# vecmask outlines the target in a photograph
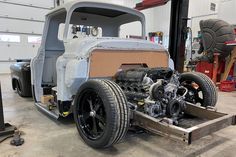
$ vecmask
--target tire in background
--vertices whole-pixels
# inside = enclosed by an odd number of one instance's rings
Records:
[[[182,83],[188,81],[192,81],[196,83],[201,89],[203,97],[203,103],[200,105],[204,107],[210,106],[214,107],[216,105],[218,97],[218,93],[217,92],[216,87],[213,82],[209,77],[202,73],[196,72],[188,72],[180,75],[180,83]]]
[[[233,49],[234,48],[230,46],[226,46],[225,43],[227,41],[231,41],[235,40],[234,30],[232,26],[226,22],[222,20],[216,19],[210,19],[208,20],[204,20],[200,21],[200,25],[202,36],[204,48],[205,51],[211,54],[216,53],[214,52],[220,53],[220,57],[223,58],[227,57]]]

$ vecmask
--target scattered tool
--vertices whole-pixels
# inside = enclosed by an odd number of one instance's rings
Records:
[[[24,139],[20,137],[21,134],[19,130],[16,130],[13,136],[13,138],[10,143],[11,145],[18,146],[22,145],[24,143]]]

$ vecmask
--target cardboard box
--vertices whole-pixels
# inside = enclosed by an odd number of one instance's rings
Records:
[[[54,96],[52,95],[45,95],[41,96],[41,103],[46,104],[50,103],[48,102],[53,102],[54,100]]]

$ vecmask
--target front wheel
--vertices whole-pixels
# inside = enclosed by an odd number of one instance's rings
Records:
[[[187,92],[185,100],[191,103],[195,104],[199,104],[204,107],[210,106],[214,107],[215,106],[217,102],[218,94],[216,88],[214,84],[210,78],[204,74],[197,72],[188,72],[180,75],[180,84],[188,89],[188,94]]]
[[[108,147],[120,141],[124,136],[128,128],[129,124],[129,111],[126,98],[123,92],[118,85],[111,81],[107,80],[89,80],[81,86],[76,95],[73,108],[74,118],[79,133],[81,137],[85,142],[85,143],[94,148],[103,148]]]

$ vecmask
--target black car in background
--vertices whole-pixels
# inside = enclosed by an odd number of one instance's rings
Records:
[[[11,74],[12,86],[13,90],[16,90],[18,94],[22,97],[32,97],[31,84],[31,79],[30,64],[30,60],[21,60],[16,63],[10,66]]]

